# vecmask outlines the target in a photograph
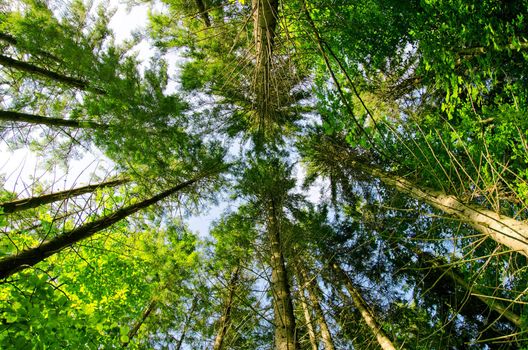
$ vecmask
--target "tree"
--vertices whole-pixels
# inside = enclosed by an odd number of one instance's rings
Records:
[[[62,1],[18,0],[0,5],[0,124],[3,150],[20,152],[9,159],[0,199],[0,348],[141,348],[286,349],[317,348],[501,349],[526,347],[527,313],[528,193],[526,61],[527,57],[525,2],[415,0],[404,3],[392,0],[341,1],[299,0],[280,1],[162,0],[162,6],[150,4],[148,30],[120,43],[109,28],[114,11],[80,0]],[[187,216],[204,212],[219,200],[228,207],[203,238],[189,232],[184,223]],[[63,180],[85,154],[107,159],[107,168],[98,168],[84,187]],[[37,155],[39,164],[31,176],[27,169],[12,171],[11,164],[23,165],[23,151]],[[153,54],[149,62],[140,62],[133,49],[139,43],[150,45]]]
[[[257,159],[253,166],[247,170],[239,186],[241,194],[251,197],[256,210],[260,210],[269,243],[269,262],[271,269],[271,289],[275,319],[275,346],[277,350],[298,349],[298,341],[296,337],[296,324],[293,307],[290,284],[284,256],[284,228],[285,224],[284,209],[288,204],[288,191],[293,187],[293,183],[289,176],[290,170],[286,164],[281,163],[278,159],[272,157],[269,161]]]

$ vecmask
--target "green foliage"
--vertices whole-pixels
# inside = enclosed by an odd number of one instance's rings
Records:
[[[45,156],[53,166],[96,147],[133,181],[122,189],[97,190],[90,199],[68,200],[68,205],[54,203],[14,214],[0,213],[0,261],[56,237],[188,180],[201,179],[163,203],[133,215],[29,268],[0,281],[0,349],[120,348],[127,342],[130,348],[209,347],[226,321],[225,348],[264,349],[272,345],[274,296],[270,284],[270,232],[277,233],[282,264],[286,266],[285,291],[297,306],[304,287],[296,269],[303,265],[312,276],[337,348],[374,348],[376,339],[346,289],[346,281],[327,268],[330,261],[341,265],[369,307],[378,325],[403,349],[462,349],[526,347],[526,258],[481,235],[463,221],[446,220],[445,213],[422,203],[420,196],[409,198],[383,182],[384,173],[395,176],[408,186],[454,196],[462,202],[522,221],[527,218],[528,188],[528,112],[526,0],[513,2],[441,0],[293,1],[279,2],[277,28],[258,28],[256,1],[166,0],[149,10],[148,35],[156,50],[150,62],[140,62],[132,50],[142,37],[116,45],[109,23],[114,11],[79,0],[61,1],[19,0],[0,5],[0,50],[19,65],[2,63],[0,74],[1,109],[102,125],[97,128],[69,128],[2,121],[2,138],[11,148],[26,147]],[[223,189],[238,208],[223,214],[209,232],[211,239],[199,239],[174,218],[202,210]],[[322,184],[320,203],[308,203],[304,195],[311,184]],[[295,171],[307,167],[306,187],[298,189]],[[225,145],[242,145],[228,155],[236,165],[224,167]],[[180,54],[177,75],[169,69],[174,49]],[[40,194],[46,187],[36,181],[23,191]],[[22,195],[2,189],[0,203]],[[270,57],[264,68],[258,65],[265,48]],[[259,43],[259,29],[272,36]],[[297,320],[300,337],[307,330],[302,321]],[[501,302],[513,316],[497,311]],[[222,169],[230,172],[226,179],[216,173]],[[177,92],[169,82],[177,76]]]

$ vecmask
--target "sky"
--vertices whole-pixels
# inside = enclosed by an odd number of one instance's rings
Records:
[[[57,165],[47,170],[42,169],[43,161],[27,148],[18,149],[14,152],[10,150],[4,142],[0,142],[0,174],[4,176],[4,189],[18,193],[20,197],[28,197],[32,195],[30,186],[36,178],[50,185],[47,191],[52,192],[76,187],[94,182],[94,174],[103,179],[112,172],[112,162],[96,149],[92,150],[80,159],[70,161],[67,169]],[[130,8],[124,3],[117,0],[106,2],[100,1],[95,3],[93,9],[97,8],[98,3],[102,2],[110,8],[117,8],[116,12],[109,24],[114,33],[116,42],[119,43],[132,38],[132,33],[137,30],[142,31],[146,29],[148,18],[148,4],[142,4]],[[221,213],[231,204],[223,202],[218,205],[212,207],[202,215],[189,218],[186,222],[188,226],[193,232],[197,232],[202,236],[206,236],[210,225],[213,220],[218,219]],[[138,59],[144,62],[148,62],[149,58],[153,56],[155,51],[147,41],[143,41],[133,49],[138,55]],[[178,70],[177,65],[181,60],[177,51],[172,51],[166,57],[172,76],[177,75]],[[315,202],[320,200],[320,186],[317,186],[309,192],[309,199]],[[297,175],[299,184],[303,177],[303,170],[297,166]],[[169,86],[169,93],[177,89],[176,78]]]

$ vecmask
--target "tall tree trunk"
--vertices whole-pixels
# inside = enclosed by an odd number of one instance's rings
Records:
[[[307,330],[312,350],[318,350],[318,347],[316,335],[314,328],[314,324],[311,313],[308,307],[306,298],[305,293],[304,283],[299,279],[300,289],[299,288],[300,296],[300,301],[303,312],[305,318]]]
[[[392,341],[391,341],[378,323],[373,313],[371,312],[369,307],[350,280],[348,276],[336,262],[331,263],[333,269],[339,277],[344,283],[350,295],[355,306],[360,312],[363,319],[375,336],[381,348],[385,350],[395,350],[396,348]]]
[[[254,33],[256,56],[256,60],[254,84],[254,91],[256,103],[256,110],[262,120],[269,115],[271,92],[271,63],[275,38],[275,33],[277,25],[278,9],[279,0],[252,0],[253,11]]]
[[[94,87],[88,82],[84,80],[68,76],[52,71],[46,69],[26,62],[14,59],[4,55],[0,55],[0,66],[8,67],[27,72],[27,73],[41,76],[78,89],[91,91],[95,92],[99,94],[106,94],[106,92],[100,88]]]
[[[8,121],[18,123],[27,123],[40,125],[44,125],[52,127],[66,127],[96,129],[106,129],[110,126],[91,121],[87,121],[71,120],[59,118],[52,118],[36,115],[18,112],[10,111],[0,110],[0,121]]]
[[[343,171],[352,170],[377,178],[386,185],[406,194],[411,197],[426,203],[433,207],[457,218],[498,243],[507,247],[528,257],[528,224],[504,215],[498,214],[479,205],[465,203],[454,195],[447,194],[441,191],[417,185],[400,176],[388,173],[379,168],[357,158],[346,145],[339,145],[332,140],[322,139],[314,146],[317,148],[316,161],[321,162],[330,167],[340,166]]]
[[[101,188],[114,187],[129,182],[129,179],[118,179],[104,182],[97,184],[89,185],[44,195],[23,199],[8,202],[0,203],[0,209],[3,209],[3,214],[14,213],[20,211],[38,207],[39,206],[57,201],[63,200],[84,194],[89,193]]]
[[[157,304],[157,301],[154,297],[149,303],[149,304],[144,310],[142,313],[141,317],[133,326],[130,330],[128,334],[128,341],[123,343],[122,345],[123,347],[127,347],[128,345],[136,335],[141,327],[152,312],[155,308]]]
[[[321,337],[323,341],[325,350],[333,350],[335,349],[331,333],[328,325],[325,318],[323,310],[319,301],[319,289],[315,283],[311,279],[308,275],[303,267],[300,267],[300,271],[302,283],[305,286],[311,301],[312,307],[313,307],[317,317],[317,322],[319,326],[321,333]]]
[[[271,287],[272,291],[275,320],[275,344],[277,350],[294,350],[299,349],[296,334],[296,326],[290,289],[284,257],[282,250],[280,220],[277,205],[272,201],[269,215],[268,228],[268,238],[270,242],[271,258]]]
[[[516,220],[510,217],[498,214],[481,206],[473,204],[466,204],[455,196],[440,191],[418,186],[400,176],[393,175],[385,172],[373,166],[363,163],[352,161],[351,166],[371,175],[379,179],[387,185],[414,198],[424,202],[435,208],[455,217],[463,222],[467,223],[475,229],[499,243],[528,257],[528,224]]]
[[[213,350],[222,350],[225,336],[230,325],[231,319],[231,313],[234,295],[235,295],[235,290],[238,283],[239,277],[240,267],[237,266],[229,282],[228,288],[229,290],[225,304],[224,312],[220,319],[219,325],[219,329],[213,346]]]
[[[441,278],[445,276],[450,279],[454,284],[462,287],[472,298],[476,298],[490,309],[508,320],[517,327],[521,327],[521,321],[520,316],[515,313],[500,301],[477,293],[471,293],[472,288],[469,284],[461,275],[457,273],[453,266],[447,266],[447,264],[431,254],[415,249],[421,262],[425,265],[442,272]]]
[[[151,198],[118,210],[111,214],[89,223],[83,225],[73,230],[47,241],[36,247],[25,250],[17,254],[0,259],[0,278],[5,278],[16,272],[20,271],[36,264],[48,257],[64,249],[109,227],[115,223],[140,210],[160,201],[185,188],[190,186],[206,176],[200,176],[184,182]]]

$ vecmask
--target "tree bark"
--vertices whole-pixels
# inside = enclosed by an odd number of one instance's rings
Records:
[[[57,201],[63,200],[84,194],[92,192],[100,188],[114,187],[129,182],[129,179],[119,179],[117,180],[111,180],[97,184],[89,185],[77,188],[34,197],[7,202],[0,203],[0,209],[3,209],[3,213],[7,214],[38,207],[42,205],[51,203]]]
[[[44,125],[52,127],[65,127],[93,129],[106,129],[110,126],[91,121],[87,121],[71,120],[59,118],[52,118],[36,115],[12,111],[8,111],[0,110],[0,121],[7,121],[19,123],[27,123],[40,125]]]
[[[140,210],[158,202],[183,189],[190,186],[206,176],[200,176],[184,182],[172,188],[143,201],[118,210],[111,214],[89,223],[83,225],[73,230],[44,242],[39,246],[25,250],[19,253],[0,259],[0,279],[5,278],[17,272],[39,263],[48,257],[60,251],[109,227],[115,223]]]
[[[355,161],[350,161],[349,164],[353,167],[381,180],[385,184],[396,189],[401,192],[426,203],[437,209],[455,217],[463,222],[468,224],[478,231],[505,246],[528,257],[528,224],[516,220],[510,217],[498,214],[481,206],[473,204],[466,204],[454,195],[450,195],[440,191],[418,186],[400,176],[390,174],[383,171],[376,167],[363,163],[359,163]]]
[[[358,309],[363,319],[375,336],[381,348],[385,350],[395,350],[396,348],[392,341],[391,341],[378,323],[374,315],[370,310],[368,305],[364,300],[361,295],[351,282],[348,276],[337,263],[333,262],[331,264],[333,269],[339,277],[344,283],[356,308]]]
[[[307,330],[309,337],[310,343],[312,350],[318,350],[317,338],[314,329],[314,325],[310,311],[308,307],[305,292],[304,284],[300,278],[300,284],[301,284],[299,292],[300,292],[300,301],[303,312],[305,318]]]
[[[233,301],[235,293],[235,289],[239,279],[239,274],[241,268],[237,267],[232,276],[229,282],[228,288],[229,290],[227,298],[225,304],[224,312],[220,319],[220,327],[218,332],[213,346],[213,350],[222,350],[225,336],[230,325],[231,319],[231,313]]]
[[[209,27],[211,26],[211,22],[205,5],[203,1],[204,0],[195,0],[196,5],[199,11],[199,13],[202,18],[203,19],[206,26]]]
[[[436,257],[431,254],[421,251],[417,251],[417,255],[424,264],[442,272],[442,276],[447,276],[453,283],[462,287],[472,298],[476,298],[490,309],[494,311],[501,316],[505,318],[517,327],[521,327],[521,318],[500,301],[492,298],[488,298],[480,294],[471,293],[472,288],[464,278],[454,270],[452,266],[447,266]]]
[[[136,335],[140,328],[155,308],[157,304],[157,299],[153,298],[143,312],[140,319],[136,322],[130,330],[128,334],[128,341],[123,343],[122,346],[126,348],[131,341]]]
[[[270,242],[271,258],[271,287],[272,291],[275,320],[275,345],[277,350],[294,350],[299,349],[296,334],[296,326],[290,289],[286,267],[280,238],[281,232],[278,209],[273,200],[271,200],[271,205],[267,230],[268,230],[268,238]]]
[[[313,283],[303,267],[301,267],[300,271],[302,283],[305,286],[311,301],[312,307],[313,307],[317,317],[317,322],[319,326],[325,350],[335,350],[334,344],[323,310],[319,301],[319,288]]]
[[[19,43],[18,42],[16,38],[8,34],[9,33],[0,32],[0,40],[12,45],[15,46]]]
[[[333,140],[329,140],[325,137],[313,146],[317,149],[314,161],[322,163],[331,168],[339,167],[343,171],[353,170],[377,178],[386,185],[427,204],[445,213],[455,217],[462,222],[471,226],[477,231],[512,250],[528,257],[528,224],[497,213],[475,204],[468,204],[453,195],[447,194],[441,191],[417,185],[400,176],[388,173],[376,166],[370,164],[364,160],[360,160],[345,144],[341,146]]]
[[[27,73],[41,76],[58,82],[76,88],[83,90],[92,91],[96,93],[104,95],[106,92],[100,88],[94,87],[88,82],[84,80],[68,76],[52,71],[37,66],[26,62],[14,59],[4,55],[0,55],[0,66],[8,67],[27,72]]]
[[[256,56],[254,87],[254,91],[256,103],[256,110],[261,119],[265,119],[269,114],[271,93],[271,61],[273,53],[273,49],[275,38],[275,33],[277,25],[278,9],[279,0],[252,0],[253,11],[254,33]]]

